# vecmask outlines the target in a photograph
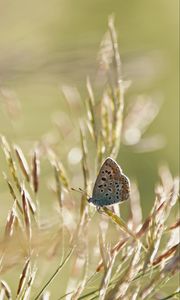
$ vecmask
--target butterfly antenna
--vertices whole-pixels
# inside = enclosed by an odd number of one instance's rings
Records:
[[[77,189],[72,187],[71,190],[81,193],[85,194],[88,198],[89,196],[86,191],[80,188]]]
[[[78,190],[83,193],[87,194],[88,193],[84,190],[80,188]]]
[[[71,187],[71,190],[74,191],[81,193],[82,193],[82,190],[80,188],[78,189]]]

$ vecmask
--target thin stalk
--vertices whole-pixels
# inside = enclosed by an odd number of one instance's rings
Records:
[[[43,287],[38,294],[34,299],[35,300],[39,299],[42,294],[44,291],[49,285],[53,280],[55,277],[63,267],[66,263],[70,257],[74,249],[73,247],[69,252],[67,256],[65,257],[64,261],[60,264],[56,270],[47,282]]]
[[[162,300],[172,299],[172,297],[173,297],[180,294],[180,290],[178,291],[177,291],[171,294],[164,298],[159,299]]]

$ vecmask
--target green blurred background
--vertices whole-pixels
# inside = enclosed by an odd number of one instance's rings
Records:
[[[107,29],[107,22],[109,14],[114,13],[123,68],[123,76],[126,81],[131,79],[132,83],[126,95],[126,102],[130,102],[139,95],[147,95],[162,101],[160,113],[145,135],[161,134],[166,142],[164,147],[152,152],[138,153],[131,147],[122,146],[118,159],[129,178],[135,178],[138,183],[141,195],[141,200],[145,215],[152,205],[154,198],[154,186],[158,179],[158,167],[160,163],[167,162],[173,174],[178,174],[178,153],[179,139],[178,135],[179,61],[178,55],[179,37],[179,4],[179,0],[125,1],[120,0],[88,1],[58,0],[44,1],[0,0],[0,133],[6,136],[9,141],[20,145],[27,157],[30,151],[39,140],[44,141],[56,148],[60,158],[68,168],[70,176],[78,187],[82,185],[82,179],[80,165],[72,165],[68,163],[68,155],[70,150],[79,145],[79,119],[83,117],[83,104],[86,93],[85,86],[86,76],[90,75],[92,81],[96,79],[97,58],[100,42]],[[0,156],[0,199],[1,203],[0,228],[3,228],[7,213],[11,207],[12,203],[1,173],[7,170],[2,150]],[[47,183],[52,174],[47,164],[43,160],[41,175],[42,180],[40,194],[41,207],[52,216],[51,205],[51,199]],[[70,85],[78,88],[77,99],[71,98],[68,104],[61,90]],[[60,133],[58,125],[62,128]]]
[[[178,34],[178,8],[179,0],[129,1],[54,1],[34,1],[26,2],[18,0],[14,2],[0,0],[0,7],[0,132],[5,135],[10,142],[18,143],[27,154],[35,142],[52,134],[52,139],[61,150],[62,159],[66,162],[69,150],[78,144],[79,140],[78,129],[78,119],[82,117],[83,110],[79,110],[79,106],[70,101],[68,105],[61,91],[62,86],[72,85],[78,88],[83,103],[85,95],[85,80],[87,75],[95,79],[97,64],[97,54],[101,40],[107,28],[107,19],[110,14],[114,12],[123,66],[123,76],[125,80],[132,80],[132,84],[126,95],[127,102],[140,94],[148,95],[162,100],[162,105],[160,113],[148,130],[147,135],[161,133],[166,141],[165,147],[154,152],[138,153],[127,147],[123,147],[119,156],[119,161],[129,176],[137,179],[145,206],[150,207],[152,203],[153,188],[157,178],[157,166],[162,162],[167,162],[175,175],[178,171],[178,87],[179,81],[178,46],[179,41]],[[64,135],[68,132],[68,127],[73,124],[74,132],[77,137],[72,143],[72,135],[61,138],[56,130],[57,120],[63,123]],[[6,193],[6,189],[1,175],[1,207],[6,212],[9,207],[9,202],[4,200]],[[4,159],[1,152],[1,171],[5,169]],[[69,109],[75,121],[69,125]],[[41,177],[48,176],[46,168]],[[9,107],[14,106],[13,113]],[[74,166],[74,174],[76,171],[76,166]]]

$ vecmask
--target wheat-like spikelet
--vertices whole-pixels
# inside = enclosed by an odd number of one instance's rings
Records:
[[[12,294],[10,288],[7,283],[3,280],[1,280],[1,284],[0,297],[2,299],[4,298],[4,294],[7,298],[8,299],[12,300],[10,299],[12,299]]]
[[[25,177],[28,182],[30,181],[30,170],[28,164],[22,151],[19,146],[15,145],[14,144],[14,148],[18,161],[23,174],[24,174]]]
[[[40,164],[38,156],[36,151],[35,150],[33,155],[32,162],[32,181],[34,192],[37,193],[39,188],[39,178],[40,168]]]

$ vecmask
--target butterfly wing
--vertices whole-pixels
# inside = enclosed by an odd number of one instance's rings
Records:
[[[121,169],[117,163],[112,159],[111,158],[107,158],[103,164],[100,170],[95,183],[93,191],[93,194],[90,202],[97,206],[106,206],[123,201],[129,198],[129,194],[130,186],[128,178],[123,174]]]

